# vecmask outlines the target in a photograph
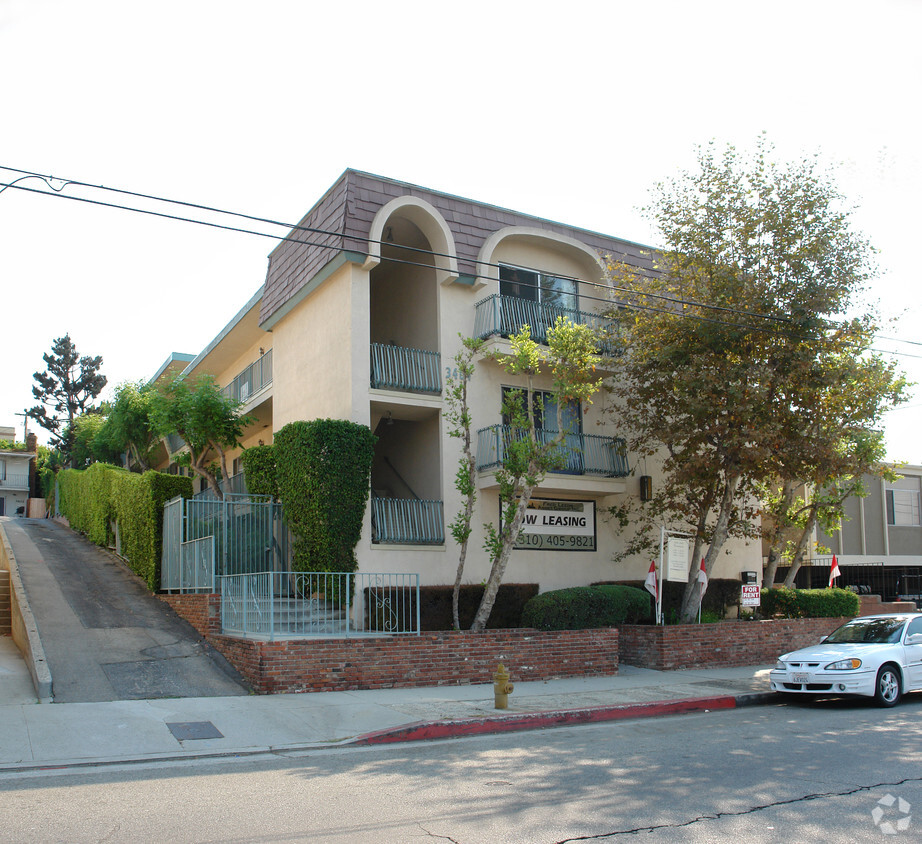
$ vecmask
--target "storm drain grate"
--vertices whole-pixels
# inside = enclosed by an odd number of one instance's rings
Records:
[[[167,723],[166,725],[177,740],[182,741],[220,738],[224,738],[223,734],[209,721],[197,721],[193,722],[185,722]]]

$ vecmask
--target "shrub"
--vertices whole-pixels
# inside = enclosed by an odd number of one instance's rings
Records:
[[[261,445],[246,449],[241,456],[245,477],[247,492],[254,495],[270,495],[277,501],[279,497],[275,452],[272,445]]]
[[[702,603],[702,614],[716,614],[722,619],[727,617],[730,609],[740,604],[742,581],[734,579],[710,578]],[[663,612],[665,618],[679,618],[682,599],[686,585],[682,582],[665,581],[661,583]],[[643,588],[643,581],[633,580],[631,581],[609,581],[599,582],[592,585],[622,585]]]
[[[61,496],[61,509],[73,528],[85,534],[89,540],[105,548],[113,544],[112,524],[118,522],[121,555],[133,571],[143,578],[152,591],[159,588],[164,503],[177,495],[192,496],[192,482],[190,478],[150,471],[140,475],[106,464],[97,463],[84,470],[66,470],[59,473]]]
[[[761,590],[761,612],[763,616],[784,618],[819,617],[856,617],[860,610],[860,600],[857,594],[849,590],[836,588],[828,589],[793,589],[781,587]]]
[[[375,437],[366,426],[342,420],[323,419],[290,423],[275,433],[274,444],[279,492],[289,526],[295,536],[294,567],[300,571],[352,572],[358,568],[354,550],[360,536],[368,495]]]
[[[529,600],[538,594],[538,584],[521,584],[505,583],[500,585],[496,600],[486,625],[487,629],[506,629],[520,627],[524,607]],[[453,587],[449,585],[420,586],[420,628],[425,631],[448,630],[453,629],[452,606]],[[480,605],[485,588],[484,584],[463,584],[459,592],[459,620],[461,629],[469,629]]]
[[[577,587],[546,592],[528,601],[523,611],[522,626],[545,630],[578,629],[605,627],[648,621],[652,613],[652,596],[646,590],[620,585],[596,585],[585,587]]]

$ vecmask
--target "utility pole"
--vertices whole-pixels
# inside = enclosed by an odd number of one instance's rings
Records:
[[[21,413],[16,413],[13,415],[23,417],[24,432],[23,443],[26,443],[28,436],[28,414],[25,412]]]

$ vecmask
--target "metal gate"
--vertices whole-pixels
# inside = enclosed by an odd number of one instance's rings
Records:
[[[216,578],[223,576],[287,570],[288,566],[288,530],[283,521],[281,505],[273,502],[269,496],[241,495],[226,494],[223,500],[206,498],[194,499],[174,498],[164,506],[163,545],[161,564],[161,589],[165,591],[196,592],[216,592]]]

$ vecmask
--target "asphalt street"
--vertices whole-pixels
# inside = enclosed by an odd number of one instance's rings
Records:
[[[0,776],[0,817],[7,839],[17,841],[147,841],[204,842],[281,841],[366,842],[449,841],[455,844],[637,840],[661,842],[854,842],[918,840],[920,824],[912,815],[922,804],[922,695],[910,695],[894,710],[877,709],[865,701],[839,701],[754,708],[542,731],[373,748],[304,751],[228,760],[202,760]]]
[[[4,523],[38,626],[53,680],[53,695],[56,703],[138,700],[171,697],[199,697],[243,695],[249,692],[238,674],[191,626],[148,592],[142,582],[114,555],[95,546],[71,530],[49,520],[7,519]]]

